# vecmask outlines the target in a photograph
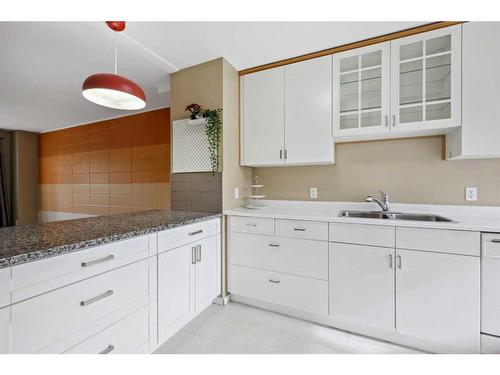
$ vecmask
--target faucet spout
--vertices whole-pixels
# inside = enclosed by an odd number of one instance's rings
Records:
[[[367,196],[365,199],[365,202],[374,202],[378,204],[381,208],[383,212],[388,212],[389,210],[389,195],[381,191],[380,192],[382,196],[382,201],[379,200],[371,196]]]

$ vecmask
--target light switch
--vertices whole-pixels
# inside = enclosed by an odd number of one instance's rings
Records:
[[[236,187],[234,189],[234,199],[239,199],[239,189],[240,188]]]
[[[477,187],[466,187],[465,190],[465,197],[466,201],[477,201]]]

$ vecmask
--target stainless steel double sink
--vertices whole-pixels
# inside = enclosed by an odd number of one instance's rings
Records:
[[[378,219],[397,220],[423,221],[428,222],[455,222],[448,218],[442,216],[431,214],[409,213],[394,212],[366,211],[343,210],[339,212],[339,217],[366,218]]]

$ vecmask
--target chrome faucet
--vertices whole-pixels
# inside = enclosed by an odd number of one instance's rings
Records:
[[[382,191],[380,191],[382,198],[382,202],[379,200],[371,196],[367,196],[365,199],[365,202],[374,202],[378,204],[382,209],[383,212],[388,212],[389,210],[389,195],[385,193]]]

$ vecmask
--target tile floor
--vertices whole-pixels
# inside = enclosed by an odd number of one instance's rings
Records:
[[[402,354],[421,353],[418,351],[381,341],[375,340],[275,313],[233,302],[225,306],[212,305],[202,313],[154,352],[160,354],[311,354],[346,354],[350,353],[393,354]]]

